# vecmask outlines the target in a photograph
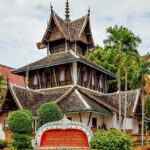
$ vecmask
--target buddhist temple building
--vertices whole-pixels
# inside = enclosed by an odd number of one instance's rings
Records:
[[[105,129],[114,128],[118,128],[119,100],[119,93],[109,91],[109,81],[117,79],[117,76],[104,68],[97,65],[92,62],[86,57],[88,52],[94,50],[94,41],[90,21],[90,9],[85,16],[75,20],[71,20],[70,13],[69,4],[67,0],[64,19],[58,16],[53,7],[51,5],[51,14],[47,24],[47,27],[40,42],[37,43],[37,48],[42,51],[47,51],[47,56],[37,61],[12,71],[12,73],[24,77],[26,81],[25,87],[20,86],[13,84],[9,84],[6,95],[1,108],[0,109],[0,121],[4,127],[7,127],[7,120],[8,114],[12,111],[20,109],[28,109],[35,115],[33,124],[36,131],[37,113],[38,107],[47,102],[53,101],[58,104],[62,112],[66,115],[68,119],[79,122],[93,129],[101,128]],[[128,91],[127,96],[127,117],[128,125],[127,129],[131,130],[134,133],[138,133],[141,120],[141,116],[140,94],[140,90],[136,90],[134,91]],[[122,123],[124,119],[123,116],[124,110],[125,92],[121,92],[122,114]]]

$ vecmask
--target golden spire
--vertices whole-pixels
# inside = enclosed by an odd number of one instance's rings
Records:
[[[90,16],[90,5],[88,11],[88,16]]]
[[[53,9],[53,7],[50,1],[50,9],[52,12]]]
[[[70,20],[69,18],[70,16],[69,12],[70,14],[69,8],[69,4],[68,0],[67,0],[66,5],[65,11],[65,15],[66,19],[65,20],[69,22]]]

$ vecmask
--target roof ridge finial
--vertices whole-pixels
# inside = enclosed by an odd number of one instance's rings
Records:
[[[53,7],[50,0],[50,9],[52,12],[53,9]]]
[[[69,8],[69,4],[68,0],[66,2],[65,14],[66,18],[65,20],[69,22],[70,20],[69,18],[70,16],[69,12],[70,14]]]
[[[88,11],[88,16],[90,16],[90,5]]]

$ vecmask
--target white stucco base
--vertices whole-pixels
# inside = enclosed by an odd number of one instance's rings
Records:
[[[95,113],[92,113],[91,115],[91,119],[90,116],[90,113],[80,113],[80,114],[79,116],[79,113],[75,113],[73,114],[66,114],[67,117],[72,119],[72,121],[75,121],[80,122],[87,126],[91,128],[92,126],[92,118],[97,118],[97,128],[101,127],[102,124],[105,123],[107,128],[108,129],[113,128],[113,116],[106,116]],[[80,121],[80,116],[81,114],[81,119]],[[88,119],[90,118],[90,120]]]
[[[89,121],[90,113],[86,112],[82,112],[84,113],[80,113],[80,116],[79,113],[67,114],[66,115],[67,117],[72,119],[72,121],[75,121],[80,122],[89,127],[90,128],[92,128],[92,118],[97,118],[97,128],[100,128],[103,123],[105,123],[107,129],[109,129],[114,128],[119,129],[119,121],[117,116],[116,113],[113,113],[113,116],[99,115],[101,114],[96,113],[92,113],[90,120],[91,121]],[[128,130],[132,130],[134,134],[139,132],[139,123],[137,119],[130,118],[126,118],[126,129]],[[124,129],[124,123],[122,126],[122,129]],[[89,122],[89,125],[88,123]]]
[[[5,134],[2,128],[2,125],[0,123],[0,140],[5,140]]]
[[[95,113],[93,112],[90,117],[90,112],[83,112],[79,114],[79,113],[66,114],[67,118],[71,118],[73,120],[71,121],[76,121],[85,124],[83,125],[90,127],[88,128],[92,128],[92,118],[97,118],[97,128],[101,127],[102,124],[105,123],[107,129],[114,128],[119,129],[119,122],[117,114],[114,111],[112,116],[100,115],[102,114]],[[128,130],[132,130],[132,133],[139,133],[139,121],[137,119],[131,118],[127,118],[126,123],[126,129]],[[2,128],[7,128],[8,126],[7,117],[3,117],[1,115],[0,119],[0,122],[2,126]],[[124,125],[122,125],[122,130],[124,129]],[[34,128],[36,129],[35,126]],[[88,119],[90,118],[90,120]]]
[[[133,119],[132,122],[132,126],[133,132],[131,133],[139,133],[139,121],[137,119]]]

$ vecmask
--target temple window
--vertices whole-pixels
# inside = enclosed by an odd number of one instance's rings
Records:
[[[103,79],[101,75],[100,78],[100,88],[103,88],[103,80],[102,82]]]
[[[92,84],[94,87],[95,83],[95,77],[96,76],[92,75]]]
[[[84,82],[87,81],[87,72],[86,70],[83,74],[83,80]]]
[[[65,70],[60,70],[60,81],[64,81],[65,79]]]
[[[45,75],[43,71],[42,76],[42,82],[44,85],[45,81]]]
[[[97,128],[97,118],[92,118],[92,127]]]
[[[36,73],[34,76],[33,85],[38,85],[38,77]]]
[[[45,75],[46,77],[46,81],[47,83],[50,82],[50,73],[46,73]]]

